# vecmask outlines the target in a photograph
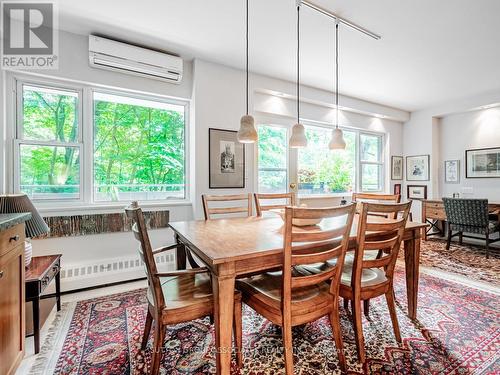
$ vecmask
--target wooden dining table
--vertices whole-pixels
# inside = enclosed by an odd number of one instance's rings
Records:
[[[217,374],[229,375],[232,350],[232,333],[235,279],[241,277],[278,268],[282,265],[283,239],[283,220],[278,217],[249,217],[211,220],[200,220],[172,222],[168,225],[173,229],[177,245],[177,269],[186,269],[186,250],[192,251],[211,271],[214,299],[214,313],[216,360]],[[426,224],[408,221],[404,235],[404,253],[408,307],[408,314],[411,319],[416,319],[419,273],[419,268],[421,233]],[[358,219],[356,214],[351,233],[350,249],[354,249],[357,244],[356,236]],[[381,217],[370,217],[369,221],[383,221],[392,220]],[[297,228],[297,230],[315,230],[314,226]],[[369,236],[374,239],[382,235],[373,231]]]

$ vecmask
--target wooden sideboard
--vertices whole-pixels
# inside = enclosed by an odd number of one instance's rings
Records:
[[[425,231],[424,236],[424,240],[427,240],[427,237],[431,235],[437,235],[444,236],[446,229],[446,223],[447,219],[443,201],[441,200],[422,200],[422,222],[430,224],[430,227]],[[500,210],[500,203],[490,202],[489,205],[489,211],[492,212]]]
[[[30,214],[1,214],[0,219],[0,332],[0,375],[9,375],[14,374],[24,355],[25,335],[25,276],[24,253],[25,230],[24,221],[30,218]]]

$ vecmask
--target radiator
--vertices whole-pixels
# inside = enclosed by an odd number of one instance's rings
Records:
[[[145,277],[145,270],[139,255],[125,258],[120,258],[102,259],[94,262],[69,264],[62,263],[61,276],[61,290],[66,291],[96,286],[109,283],[120,282]],[[159,270],[173,270],[176,268],[175,257],[174,253],[165,253],[155,257]]]

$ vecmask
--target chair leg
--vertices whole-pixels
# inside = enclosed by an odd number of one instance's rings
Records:
[[[489,245],[490,243],[489,232],[486,232],[486,259],[489,259]]]
[[[361,304],[361,300],[357,299],[351,301],[351,306],[353,314],[355,336],[357,349],[360,362],[363,363],[365,362],[365,355],[364,340],[362,327]]]
[[[283,338],[284,354],[285,369],[286,375],[294,375],[293,366],[293,348],[292,333],[292,329],[291,322],[286,319],[283,319],[282,334]]]
[[[396,340],[399,343],[401,343],[401,336],[398,322],[396,308],[395,304],[394,291],[392,287],[391,288],[385,295],[390,315]]]
[[[141,345],[141,349],[143,350],[146,348],[148,341],[150,333],[153,320],[153,318],[148,308],[146,319],[144,331]]]
[[[368,300],[364,300],[363,303],[363,310],[364,314],[368,319],[369,317],[369,309],[370,301]]]
[[[343,298],[343,306],[345,310],[348,310],[349,304],[349,299],[345,298]]]
[[[241,299],[235,299],[233,323],[234,337],[236,349],[236,359],[238,368],[242,368],[243,364],[242,331],[242,306]]]
[[[462,245],[463,243],[463,232],[459,232],[459,244]]]
[[[448,228],[448,232],[446,248],[448,251],[450,248],[452,235],[452,231],[450,227]]]
[[[154,339],[154,343],[152,357],[150,375],[159,375],[159,369],[162,357],[163,350],[163,345],[165,334],[165,329],[158,320],[155,322]]]
[[[345,358],[343,347],[342,335],[340,327],[340,319],[338,305],[338,299],[336,304],[334,302],[334,307],[332,312],[329,316],[334,338],[335,343],[338,355],[339,362],[342,373],[347,373],[346,359]]]

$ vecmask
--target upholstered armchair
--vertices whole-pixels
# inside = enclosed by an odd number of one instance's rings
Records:
[[[495,220],[490,220],[490,216],[488,210],[488,199],[461,199],[443,198],[447,219],[449,225],[447,243],[446,248],[449,249],[452,237],[459,236],[459,243],[462,244],[463,237],[484,240],[486,241],[486,258],[489,258],[489,245],[493,242],[498,242],[500,238],[496,239],[491,239],[492,235],[500,231],[500,224],[498,218]],[[462,233],[468,233],[482,235],[485,237],[465,235]]]

